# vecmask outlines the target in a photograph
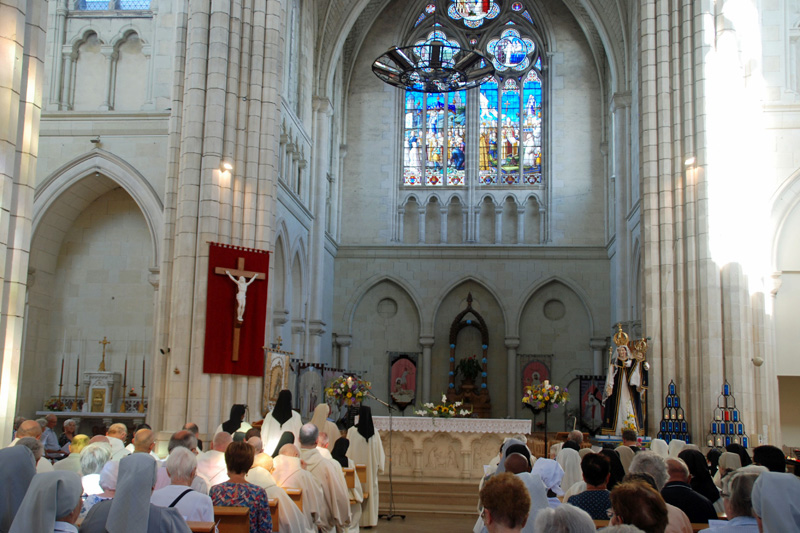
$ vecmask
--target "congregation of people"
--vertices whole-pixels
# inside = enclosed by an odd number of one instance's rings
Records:
[[[779,448],[765,444],[752,450],[752,457],[744,447],[733,443],[723,451],[712,449],[705,456],[697,446],[677,440],[652,439],[648,450],[639,445],[635,431],[625,430],[622,444],[614,448],[591,447],[583,442],[583,433],[572,431],[567,441],[551,448],[550,457],[534,457],[527,445],[526,436],[505,439],[500,451],[487,468],[479,489],[479,517],[473,529],[473,533],[590,533],[598,530],[623,533],[691,533],[701,528],[713,533],[775,533],[800,532],[800,473],[787,473],[784,454]]]
[[[330,410],[326,404],[318,405],[310,422],[305,425],[293,409],[291,392],[282,390],[275,406],[258,428],[245,421],[246,406],[234,405],[229,419],[219,426],[209,443],[198,439],[199,427],[190,421],[170,436],[165,459],[156,455],[156,432],[143,423],[129,436],[125,424],[112,424],[103,436],[78,434],[75,422],[67,419],[60,436],[55,433],[56,417],[51,414],[42,422],[17,418],[14,437],[8,446],[0,450],[0,483],[4,488],[0,503],[0,533],[62,532],[113,533],[154,532],[163,533],[192,531],[187,522],[215,522],[215,507],[245,507],[249,511],[250,533],[269,533],[275,529],[287,533],[350,532],[377,525],[379,499],[377,475],[383,472],[385,459],[380,436],[374,429],[370,408],[361,406],[356,424],[345,433],[328,417]],[[362,486],[357,475],[347,484],[345,471],[358,465],[365,465],[366,483]],[[270,513],[270,500],[277,501],[277,517]],[[299,489],[300,506],[288,493]]]

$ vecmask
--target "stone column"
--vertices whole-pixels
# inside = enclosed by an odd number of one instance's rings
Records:
[[[502,223],[503,205],[501,204],[495,207],[495,244],[502,244],[502,235],[503,227]]]
[[[606,348],[606,339],[603,337],[594,337],[590,339],[589,345],[593,351],[593,376],[600,376],[605,374],[603,361],[604,351]]]
[[[517,244],[523,244],[525,239],[524,230],[524,225],[525,205],[523,204],[517,207]]]
[[[469,208],[472,212],[474,222],[473,226],[474,230],[470,241],[468,242],[480,243],[480,215],[481,209],[479,205],[475,207]]]
[[[448,222],[448,208],[449,207],[445,206],[440,209],[440,241],[443,245],[447,243],[448,235],[448,230],[447,226]]]
[[[468,242],[468,216],[469,210],[466,205],[462,204],[462,242],[464,243]]]
[[[404,230],[405,208],[401,206],[398,210],[398,214],[397,218],[398,222],[397,227],[397,236],[396,241],[403,244],[404,238]]]
[[[305,333],[306,331],[305,324],[301,321],[293,321],[292,330],[292,338],[291,351],[300,359],[304,361],[308,361],[307,353],[304,348]]]
[[[352,337],[348,335],[346,336],[337,336],[335,341],[339,349],[339,357],[338,366],[345,370],[349,370],[349,350],[352,343]]]
[[[77,54],[68,49],[64,51],[62,58],[64,65],[64,72],[62,93],[61,104],[61,108],[65,110],[71,110],[73,106],[73,92],[74,88],[73,79],[73,71],[77,58]]]
[[[48,109],[62,110],[62,89],[65,81],[62,75],[64,64],[64,59],[58,60],[62,55],[61,50],[66,40],[66,19],[68,11],[68,0],[57,0],[54,32],[53,41],[54,45],[51,57],[54,59],[52,66],[50,84],[50,95],[48,105]]]
[[[430,402],[431,367],[431,348],[434,343],[434,337],[430,336],[421,336],[419,341],[422,346],[422,389],[422,396],[423,402]]]
[[[517,350],[521,340],[517,337],[506,337],[505,344],[507,351],[507,386],[506,390],[507,398],[507,416],[515,418],[515,411],[514,407],[517,405],[518,401],[521,396],[517,390],[517,380],[516,362]]]
[[[0,122],[0,187],[0,201],[3,207],[0,211],[0,256],[4,258],[0,270],[0,341],[4,347],[0,355],[0,435],[10,435],[17,406],[27,293],[29,254],[31,242],[33,208],[42,97],[42,82],[44,78],[45,32],[47,25],[47,5],[39,0],[0,0],[0,18],[3,22],[3,31],[0,35],[0,55],[3,59],[3,81],[0,85],[0,100],[3,104],[3,118]]]
[[[426,217],[427,205],[420,202],[418,205],[418,242],[422,244],[426,242]]]
[[[99,108],[102,111],[106,111],[114,109],[112,103],[113,99],[112,95],[115,65],[117,56],[118,55],[111,45],[105,45],[101,47],[101,52],[105,60],[105,84],[103,96],[103,101]]]

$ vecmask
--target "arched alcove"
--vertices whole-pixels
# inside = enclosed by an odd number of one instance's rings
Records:
[[[523,307],[520,317],[519,329],[518,366],[530,356],[550,356],[549,380],[555,385],[566,386],[576,375],[592,373],[593,354],[588,342],[592,336],[592,322],[582,299],[572,288],[558,280],[552,280],[539,288],[531,295]],[[562,430],[564,423],[562,412],[555,416],[549,416],[549,430]],[[515,387],[518,397],[522,398],[522,375],[518,368],[517,373],[520,377],[517,383],[508,385]],[[529,416],[520,405],[515,405],[515,415],[519,417]],[[577,408],[576,403],[569,408]]]
[[[384,279],[378,281],[367,290],[359,301],[353,313],[351,336],[352,340],[349,357],[349,369],[356,372],[365,372],[364,377],[372,383],[372,392],[380,398],[387,398],[389,394],[389,359],[388,352],[420,352],[419,337],[420,313],[410,295],[399,285],[389,280]],[[385,407],[372,404],[373,413],[387,414]],[[417,397],[422,398],[420,375],[417,375]]]

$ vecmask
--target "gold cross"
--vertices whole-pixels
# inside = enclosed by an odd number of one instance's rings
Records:
[[[102,341],[98,341],[99,344],[103,345],[102,358],[102,360],[100,366],[98,370],[102,372],[105,371],[105,361],[106,349],[106,345],[111,344],[111,342],[107,340],[106,336],[105,335]]]

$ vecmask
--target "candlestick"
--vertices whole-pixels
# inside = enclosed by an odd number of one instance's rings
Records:
[[[76,390],[79,385],[80,365],[80,358],[78,358],[77,362],[76,373],[76,377],[75,384]]]
[[[141,386],[142,390],[144,389],[145,385],[145,370],[146,360],[144,356],[143,357],[142,376],[142,384]]]
[[[126,357],[124,367],[123,386],[122,384],[123,391],[125,390],[127,383],[127,365],[128,367],[127,355]]]
[[[62,355],[61,369],[60,376],[59,387],[63,386],[64,366],[64,357],[62,353]]]

